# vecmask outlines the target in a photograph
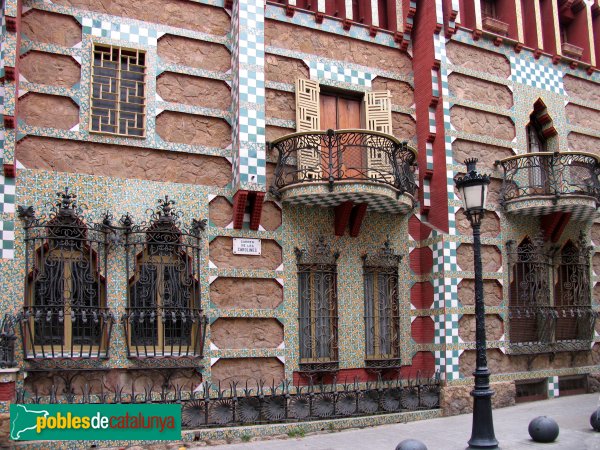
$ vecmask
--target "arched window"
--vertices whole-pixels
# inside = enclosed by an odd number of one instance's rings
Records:
[[[393,252],[387,240],[378,253],[363,255],[364,306],[366,366],[372,368],[383,368],[400,367],[399,341],[400,337],[399,292],[398,267],[401,257]]]
[[[329,246],[322,236],[311,251],[296,248],[298,275],[299,338],[300,362],[300,370],[308,372],[326,372],[338,369],[338,334],[337,275],[337,265],[338,253],[332,253]]]
[[[165,196],[165,200],[159,200],[159,207],[153,215],[149,225],[134,225],[130,216],[124,216],[121,221],[125,228],[125,241],[128,275],[128,301],[127,312],[123,319],[127,336],[128,358],[162,357],[202,356],[205,332],[205,325],[200,302],[200,232],[205,223],[194,220],[189,231],[180,230],[179,215],[173,208],[174,202]]]
[[[548,184],[549,157],[542,155],[528,157],[529,171],[529,185],[528,194],[542,194],[549,193],[550,188]],[[533,154],[547,151],[546,140],[542,132],[542,127],[537,118],[537,113],[535,112],[530,115],[530,121],[526,128],[527,136],[527,152]]]
[[[19,208],[20,217],[25,221],[25,233],[27,273],[25,308],[20,320],[26,359],[53,358],[108,358],[108,345],[114,317],[106,307],[107,294],[106,287],[106,266],[109,236],[113,232],[105,224],[86,224],[76,203],[76,197],[66,189],[58,194],[57,204],[52,208],[48,217],[37,218],[32,208]]]
[[[529,122],[526,128],[527,134],[527,149],[528,153],[541,152],[547,151],[546,139],[542,131],[542,126],[538,120],[536,111],[530,115]]]

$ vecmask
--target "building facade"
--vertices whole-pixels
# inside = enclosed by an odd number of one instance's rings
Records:
[[[357,1],[148,0],[99,2],[86,0],[4,0],[2,15],[2,133],[0,307],[3,312],[1,402],[6,431],[8,406],[15,402],[182,401],[186,427],[342,418],[365,424],[469,412],[475,349],[473,238],[453,182],[467,158],[479,158],[479,169],[493,177],[482,232],[488,354],[496,406],[596,389],[600,358],[600,341],[595,329],[600,281],[600,223],[596,223],[600,192],[600,6],[598,1],[515,0]]]

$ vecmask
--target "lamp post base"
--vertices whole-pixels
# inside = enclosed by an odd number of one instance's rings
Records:
[[[498,448],[498,442],[495,437],[492,414],[491,398],[494,392],[489,387],[481,389],[476,388],[470,393],[474,397],[473,412],[473,417],[472,436],[468,443],[470,448],[477,449],[494,449]]]

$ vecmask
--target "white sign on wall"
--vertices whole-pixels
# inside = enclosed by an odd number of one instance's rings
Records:
[[[233,254],[244,255],[261,255],[261,239],[255,239],[233,238]]]

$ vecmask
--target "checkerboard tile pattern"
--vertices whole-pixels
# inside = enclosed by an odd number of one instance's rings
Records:
[[[14,259],[14,220],[4,220],[0,222],[0,259]]]
[[[15,210],[15,178],[6,178],[0,174],[0,214],[14,214]],[[14,259],[14,221],[10,220],[0,220],[0,259]],[[0,129],[0,150],[4,150],[4,132]],[[2,159],[0,156],[0,163],[2,163]]]
[[[0,213],[5,213],[10,214],[15,212],[15,178],[6,178],[0,174]]]
[[[548,397],[551,398],[559,397],[559,377],[557,376],[551,376],[553,377],[548,377],[548,385],[547,389],[548,393]]]
[[[431,195],[430,180],[428,179],[424,179],[423,184],[423,203],[425,207],[430,207],[431,205]]]
[[[520,203],[515,206],[509,204],[507,211],[515,212],[522,208],[524,210],[520,214],[528,216],[535,216],[537,217],[557,212],[571,212],[571,220],[578,221],[587,221],[596,216],[596,208],[592,201],[588,203],[579,202],[574,204],[556,205],[551,204],[551,200],[548,200],[546,205],[540,204],[537,206],[528,205],[525,203]]]
[[[310,74],[310,78],[313,80],[328,80],[347,83],[363,87],[370,88],[372,80],[375,76],[374,74],[332,63],[317,61],[309,61],[304,62],[309,66]]]
[[[233,80],[232,86],[233,98],[232,106],[233,130],[233,168],[234,190],[241,189],[262,190],[266,189],[266,163],[265,136],[266,122],[265,118],[264,39],[264,3],[257,0],[237,0],[232,9],[232,30]]]
[[[436,68],[431,70],[432,82],[432,94],[435,98],[440,96],[439,87],[439,72]]]
[[[264,162],[266,159],[266,151],[264,145],[248,145],[246,146],[241,146],[239,150],[239,165],[240,177],[245,179],[248,183],[257,183],[262,185],[266,185],[266,168]],[[264,161],[261,166],[260,161]]]
[[[429,132],[435,134],[436,130],[436,113],[435,108],[431,107],[429,107],[428,114],[429,126]]]
[[[107,20],[101,20],[90,17],[82,17],[80,21],[82,25],[84,34],[90,34],[96,37],[102,37],[114,40],[124,41],[152,46],[156,46],[158,37],[160,37],[155,29],[131,24],[115,22],[111,22]]]
[[[433,144],[430,142],[426,142],[426,166],[427,170],[433,170]]]
[[[511,80],[516,83],[524,84],[535,88],[547,90],[561,95],[565,95],[563,83],[563,72],[555,67],[550,65],[546,65],[542,60],[535,60],[532,56],[523,54],[521,55],[510,55],[511,73]]]
[[[373,192],[364,192],[348,191],[346,192],[336,192],[325,195],[318,195],[313,192],[300,195],[293,197],[295,203],[299,203],[306,206],[315,206],[327,208],[332,208],[347,201],[352,201],[355,203],[368,203],[368,211],[383,213],[405,214],[412,208],[408,203],[402,203],[396,200],[395,196],[387,196],[381,195],[375,196]],[[283,200],[285,203],[286,199],[284,196]]]
[[[448,309],[459,307],[458,288],[461,278],[449,275],[459,270],[456,257],[458,244],[446,238],[457,234],[455,217],[458,208],[451,204],[448,207],[449,235],[433,233],[439,240],[433,244],[433,274],[438,274],[434,280],[434,307],[444,310],[438,317],[434,317],[434,321],[436,333],[434,343],[440,345],[440,350],[436,352],[436,368],[442,373],[447,381],[457,380],[461,378],[459,367],[459,360],[462,350],[451,350],[447,346],[454,346],[462,342],[459,335],[459,326],[460,314],[445,313]],[[449,97],[447,59],[445,46],[446,42],[444,35],[433,35],[435,58],[440,61],[440,68],[434,80],[438,82],[438,88],[443,99]],[[453,201],[457,199],[454,193],[454,171],[450,168],[454,163],[453,159],[452,138],[446,135],[444,139],[445,163],[447,174],[447,186],[448,200]],[[448,101],[443,101],[443,127],[445,131],[452,130],[450,120],[450,105]],[[434,115],[430,110],[429,119],[430,128],[435,126],[434,132],[439,128]],[[441,2],[436,1],[436,15],[439,16],[441,11]],[[434,164],[427,159],[427,169]]]

